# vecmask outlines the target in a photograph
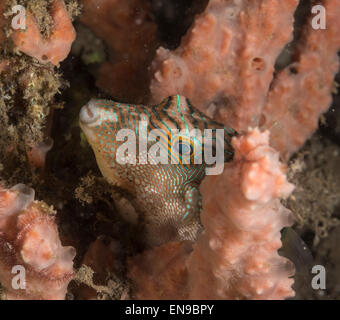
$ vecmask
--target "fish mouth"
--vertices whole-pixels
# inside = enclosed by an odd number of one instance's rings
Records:
[[[82,107],[79,116],[80,122],[84,124],[91,124],[95,122],[98,118],[99,117],[99,113],[94,100],[90,100],[87,104]]]

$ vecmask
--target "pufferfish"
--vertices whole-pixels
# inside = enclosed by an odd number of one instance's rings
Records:
[[[230,142],[232,137],[237,134],[233,129],[225,127],[209,118],[191,104],[189,100],[182,96],[176,95],[164,99],[160,104],[152,106],[125,104],[107,100],[92,99],[80,110],[80,126],[85,134],[94,152],[100,171],[109,182],[128,192],[136,209],[141,213],[142,221],[143,238],[147,246],[155,246],[172,240],[195,240],[200,229],[201,195],[199,191],[200,184],[207,171],[212,165],[206,154],[217,158],[218,148],[223,147],[222,165],[233,158],[233,149]],[[204,139],[203,135],[210,130],[210,139]],[[222,139],[217,138],[217,131],[222,134]]]

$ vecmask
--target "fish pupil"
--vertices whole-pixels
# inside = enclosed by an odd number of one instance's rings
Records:
[[[180,154],[189,154],[191,155],[193,151],[193,149],[191,145],[188,145],[188,144],[181,141],[177,144],[177,152]]]

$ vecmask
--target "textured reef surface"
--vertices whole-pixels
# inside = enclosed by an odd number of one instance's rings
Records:
[[[339,237],[340,203],[340,96],[339,92],[340,0],[33,0],[0,0],[0,299],[294,299],[339,299],[340,271]],[[326,267],[327,283],[325,290],[312,290],[310,268],[317,263]],[[209,174],[214,167],[211,159],[223,161],[219,174]],[[205,141],[201,134],[211,129],[215,137]],[[124,156],[131,149],[136,157]]]

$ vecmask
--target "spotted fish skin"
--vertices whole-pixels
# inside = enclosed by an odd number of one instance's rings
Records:
[[[199,135],[187,139],[188,143],[184,143],[187,133],[194,129],[199,129],[202,134],[205,129],[223,129],[226,133],[224,137],[224,161],[232,160],[233,152],[230,142],[232,137],[237,134],[234,130],[225,128],[203,114],[196,108],[192,106],[189,100],[182,96],[170,96],[158,105],[150,106],[124,104],[107,100],[92,100],[82,108],[80,115],[80,125],[86,136],[94,152],[99,167],[103,175],[110,183],[114,184],[127,191],[132,197],[134,206],[142,213],[145,234],[143,236],[147,245],[153,246],[174,240],[195,240],[200,227],[201,196],[199,190],[200,183],[204,177],[207,166],[204,160],[204,142]],[[129,129],[134,133],[136,138],[135,163],[128,163],[122,164],[117,161],[117,152],[126,140],[118,141],[117,137],[120,129]],[[159,163],[155,164],[156,160],[141,150],[141,141],[146,144],[148,150],[155,145],[156,141],[168,159],[168,164]],[[146,123],[146,129],[149,139],[142,134],[140,128],[140,122]],[[150,142],[154,129],[162,130],[162,134]],[[190,150],[190,155],[183,158],[178,150]],[[201,163],[194,162],[197,157],[202,157]],[[176,129],[181,135],[174,134]]]

